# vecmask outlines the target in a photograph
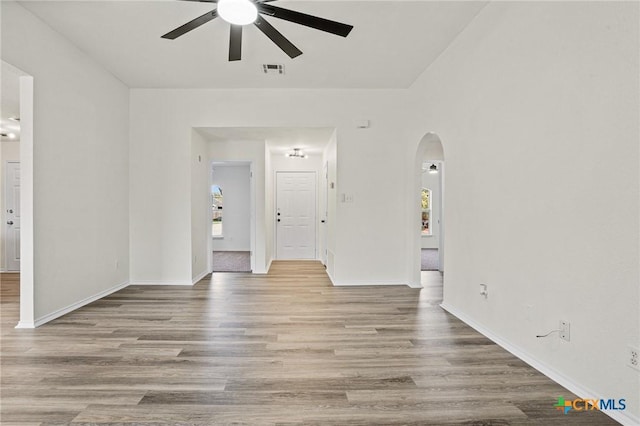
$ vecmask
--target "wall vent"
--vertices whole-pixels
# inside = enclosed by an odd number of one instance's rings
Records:
[[[266,74],[279,74],[281,75],[285,73],[284,66],[285,65],[279,64],[263,64],[263,72]]]

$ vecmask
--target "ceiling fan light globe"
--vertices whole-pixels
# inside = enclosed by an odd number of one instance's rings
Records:
[[[257,19],[258,13],[256,5],[251,0],[218,0],[217,12],[220,17],[231,24],[238,25],[247,25],[253,23]]]

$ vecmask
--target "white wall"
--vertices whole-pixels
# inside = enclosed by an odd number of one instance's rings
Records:
[[[189,159],[190,131],[194,127],[337,127],[336,158],[340,157],[335,173],[336,193],[344,192],[353,195],[353,203],[337,203],[336,212],[335,249],[335,278],[337,284],[398,284],[406,282],[404,254],[405,236],[400,232],[379,233],[370,231],[382,220],[390,220],[402,229],[407,220],[404,193],[404,151],[388,141],[406,141],[405,127],[395,112],[401,109],[403,92],[381,90],[377,91],[249,90],[236,91],[214,90],[173,90],[131,89],[131,140],[132,280],[189,280],[191,260],[187,254],[191,248]],[[220,145],[228,156],[220,156],[211,151],[210,160],[250,160],[254,157],[254,178],[256,185],[256,262],[262,264],[260,271],[266,271],[269,222],[265,207],[267,196],[265,170],[265,142],[260,140],[260,154],[247,144],[235,141]],[[379,201],[380,191],[384,191],[389,201],[399,207],[389,212],[372,210],[371,206]],[[356,129],[355,120],[367,117],[373,125],[370,129]],[[150,214],[156,205],[160,214]],[[388,180],[388,174],[398,177]],[[378,173],[384,169],[389,174]]]
[[[268,271],[275,255],[275,197],[274,192],[275,178],[271,162],[271,148],[270,143],[266,140],[264,149],[265,167],[265,271]],[[251,225],[254,225],[253,220]]]
[[[4,208],[5,192],[5,182],[6,166],[7,162],[20,162],[20,145],[19,141],[2,141],[0,144],[0,228],[3,236],[0,240],[0,271],[4,271],[6,267],[5,250],[5,241],[4,234],[6,219],[6,213]]]
[[[638,2],[491,2],[411,88],[414,120],[425,122],[414,138],[414,148],[426,131],[435,131],[443,141],[447,166],[445,204],[447,248],[444,304],[452,311],[524,356],[586,398],[627,398],[627,424],[640,423],[640,374],[626,366],[627,345],[640,346],[639,273],[639,59]],[[534,336],[557,328],[560,319],[571,322],[571,343],[560,341],[556,335],[540,340]],[[488,300],[479,295],[479,283],[488,283]]]
[[[213,238],[213,251],[250,251],[250,170],[248,165],[213,165],[212,184],[222,188],[224,201],[222,228],[223,238]]]
[[[35,81],[33,162],[34,166],[34,241],[35,319],[45,320],[71,306],[127,283],[129,266],[128,147],[129,91],[124,85],[36,17],[14,2],[2,2],[2,60],[33,76]]]
[[[430,235],[421,237],[422,248],[433,248],[437,249],[439,245],[440,228],[439,224],[440,216],[440,208],[441,190],[440,181],[441,173],[436,174],[432,174],[428,172],[424,172],[422,175],[422,187],[424,188],[431,189],[431,212],[430,223],[432,234]]]

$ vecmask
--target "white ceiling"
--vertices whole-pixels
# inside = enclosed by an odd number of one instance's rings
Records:
[[[12,67],[2,61],[0,72],[0,127],[1,133],[14,134],[16,138],[1,137],[1,141],[19,140],[20,136],[20,123],[9,119],[19,117],[20,111],[19,104],[19,78],[20,74]]]
[[[305,53],[293,61],[254,26],[246,26],[243,37],[243,60],[238,62],[227,62],[229,25],[218,18],[173,41],[161,39],[161,35],[214,8],[212,3],[164,0],[126,1],[20,1],[22,5],[95,59],[130,87],[151,88],[407,88],[426,69],[485,5],[487,1],[344,1],[278,1],[276,5],[354,25],[354,29],[346,39],[285,21],[266,17],[272,24]],[[285,76],[263,74],[262,67],[264,63],[284,64]]]
[[[307,155],[321,154],[328,143],[334,132],[333,128],[325,127],[307,128],[309,127],[283,128],[247,127],[204,127],[195,129],[205,138],[210,141],[235,141],[239,143],[243,141],[267,141],[271,153],[278,154],[284,154],[291,151],[294,148],[299,148]]]

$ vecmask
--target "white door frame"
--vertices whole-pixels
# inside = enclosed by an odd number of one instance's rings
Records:
[[[252,273],[256,273],[255,257],[256,247],[256,192],[254,174],[254,166],[253,161],[238,161],[216,160],[208,160],[208,182],[207,186],[208,196],[209,200],[211,196],[210,192],[213,183],[212,168],[213,163],[220,163],[241,166],[249,166],[250,176],[250,264]],[[208,233],[207,244],[207,252],[206,256],[207,262],[207,272],[213,273],[213,239],[211,233],[211,206],[207,204],[207,210],[206,214],[207,220],[206,228]]]
[[[329,189],[328,175],[329,169],[328,161],[325,161],[323,168],[322,186],[321,191],[323,192],[322,205],[319,207],[323,210],[320,213],[321,220],[320,223],[322,244],[320,256],[319,257],[326,269],[328,258],[328,211]]]

